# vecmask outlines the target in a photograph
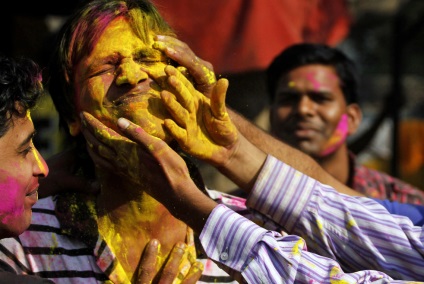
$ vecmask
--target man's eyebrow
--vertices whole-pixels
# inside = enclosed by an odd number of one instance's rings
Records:
[[[19,145],[19,148],[23,147],[27,144],[33,139],[37,132],[36,131],[35,129],[34,131],[27,136]]]

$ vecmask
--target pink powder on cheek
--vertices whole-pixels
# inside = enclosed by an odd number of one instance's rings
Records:
[[[19,190],[20,186],[18,181],[12,177],[6,177],[6,180],[0,184],[0,194],[1,198],[0,207],[0,216],[4,216],[1,220],[2,223],[7,224],[11,220],[13,221],[15,217],[23,214],[24,210],[23,202],[18,208],[17,206],[19,203]]]
[[[326,156],[332,153],[337,149],[345,142],[348,135],[348,118],[347,114],[343,114],[341,117],[339,122],[333,134],[328,141],[320,155],[322,157]]]

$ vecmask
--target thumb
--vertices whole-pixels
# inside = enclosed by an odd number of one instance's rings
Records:
[[[117,124],[120,129],[126,137],[137,143],[146,147],[150,150],[149,147],[156,143],[159,139],[153,136],[152,136],[143,130],[139,125],[135,124],[127,119],[123,118],[119,118],[117,122]]]

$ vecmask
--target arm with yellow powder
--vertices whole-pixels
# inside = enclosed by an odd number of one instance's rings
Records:
[[[410,279],[408,275],[413,275],[413,279],[420,279],[424,276],[417,269],[424,264],[424,258],[420,256],[424,248],[422,237],[423,228],[415,227],[408,218],[390,214],[387,210],[373,200],[365,197],[352,197],[338,193],[332,188],[319,182],[271,156],[263,163],[263,153],[254,151],[252,146],[248,152],[258,160],[244,158],[245,154],[241,149],[246,148],[242,143],[248,143],[235,129],[225,109],[225,95],[228,83],[224,78],[218,81],[211,95],[210,101],[201,96],[184,76],[179,76],[171,66],[166,71],[169,76],[169,83],[175,90],[172,97],[167,91],[162,91],[162,98],[175,120],[166,120],[165,125],[183,148],[194,156],[210,162],[219,167],[223,167],[232,173],[242,171],[246,168],[252,173],[260,172],[249,184],[255,184],[247,202],[248,206],[269,216],[292,234],[304,236],[310,248],[322,255],[339,260],[347,271],[356,271],[372,268],[403,279]],[[412,259],[408,264],[404,266],[404,259]],[[415,261],[419,259],[419,265],[415,267]],[[373,255],[370,259],[364,255]],[[391,268],[395,262],[396,269]],[[203,146],[207,151],[201,151]]]
[[[352,273],[344,273],[340,266],[335,260],[317,255],[307,251],[305,242],[302,238],[293,235],[284,236],[277,232],[268,231],[222,205],[217,204],[196,187],[189,175],[187,167],[183,159],[163,141],[146,133],[141,127],[123,118],[119,118],[118,124],[123,134],[135,142],[139,149],[139,155],[144,151],[142,162],[147,163],[152,167],[159,167],[164,175],[156,178],[165,180],[169,182],[169,186],[162,187],[158,190],[152,190],[151,194],[166,206],[173,215],[185,222],[199,234],[202,245],[208,256],[218,263],[236,279],[248,283],[286,283],[309,282],[327,283],[333,281],[345,281],[349,283],[368,283],[384,279],[391,280],[386,274],[376,271],[359,271]],[[87,128],[99,141],[98,146],[93,147],[92,154],[103,155],[105,150],[101,150],[97,153],[100,146],[112,149],[119,137],[126,142],[128,139],[107,129],[97,120],[88,114],[84,114],[83,118]],[[120,171],[125,170],[122,164]],[[128,165],[128,170],[134,165]]]
[[[240,139],[245,139],[263,152],[274,156],[296,169],[314,178],[322,183],[330,185],[340,192],[354,196],[363,196],[362,194],[346,186],[324,170],[320,165],[309,156],[277,139],[255,125],[246,118],[227,107],[227,111],[232,121],[240,133],[243,137]],[[212,65],[196,56],[187,44],[171,36],[156,36],[155,47],[163,52],[169,57],[184,67],[186,70],[185,74],[189,73],[195,88],[205,95],[210,98],[214,89],[216,81]],[[249,152],[252,148],[246,145],[246,153],[249,157]],[[240,186],[240,180],[234,182]],[[233,172],[229,179],[234,179]],[[250,188],[242,188],[248,192]],[[249,185],[248,181],[242,183]],[[226,174],[224,169],[223,173]]]
[[[309,247],[313,247],[323,255],[340,260],[342,267],[332,260],[305,252],[305,241],[297,236],[282,236],[275,232],[267,232],[225,208],[217,205],[197,189],[189,177],[182,160],[166,143],[145,133],[141,128],[124,119],[120,119],[119,124],[123,133],[139,144],[146,145],[146,149],[154,156],[171,186],[162,188],[161,192],[151,194],[168,207],[171,213],[193,227],[195,231],[200,232],[200,238],[209,257],[238,271],[247,265],[247,269],[242,269],[244,278],[255,277],[265,277],[266,271],[261,269],[262,261],[274,260],[273,264],[281,277],[289,282],[293,280],[326,281],[337,279],[343,279],[347,281],[371,281],[387,277],[383,272],[367,271],[369,264],[391,273],[387,260],[371,264],[363,256],[368,254],[375,255],[386,254],[373,244],[374,239],[365,233],[360,235],[356,232],[366,232],[370,221],[362,216],[370,215],[374,218],[396,219],[376,203],[367,204],[354,198],[338,194],[334,190],[299,172],[270,156],[259,164],[259,177],[254,181],[253,190],[248,202],[251,207],[270,216],[290,230],[308,238]],[[211,97],[212,101],[191,101],[190,90],[175,77],[170,76],[169,84],[174,87],[174,97],[163,91],[162,99],[176,119],[174,123],[167,119],[165,124],[185,150],[191,145],[191,153],[213,161],[215,165],[237,156],[237,150],[231,147],[233,139],[238,140],[231,129],[231,121],[226,119],[224,104],[226,85],[225,80],[218,82],[215,93]],[[308,271],[313,268],[303,266],[311,262],[326,268],[327,274],[320,270],[317,275],[304,275],[297,270]],[[290,250],[299,252],[299,263],[289,268],[287,254]],[[330,198],[320,198],[328,191],[332,192],[335,201],[339,201],[340,210],[336,211],[331,206]],[[407,246],[401,248],[404,254],[398,261],[402,260],[404,255],[416,257],[417,250]],[[402,226],[392,226],[400,240],[404,240]],[[97,132],[95,136],[109,147],[114,147],[112,143]],[[364,242],[370,244],[361,250],[354,249]],[[322,206],[328,203],[321,215],[316,206]],[[215,242],[228,234],[228,242]],[[387,228],[382,225],[373,229],[386,232]],[[393,273],[406,273],[407,266]],[[407,236],[418,240],[418,234],[414,233]],[[325,230],[325,224],[338,230]],[[358,273],[343,274],[344,269]],[[316,226],[323,229],[316,231],[309,231]],[[347,239],[340,238],[337,232],[341,232]],[[153,164],[146,156],[143,161]],[[256,258],[261,264],[249,261]],[[218,130],[209,135],[208,130]],[[328,244],[338,244],[336,249]],[[240,251],[236,248],[242,247],[248,249]],[[265,278],[255,278],[255,283]],[[261,273],[252,273],[258,268]],[[257,235],[251,233],[258,228]],[[295,194],[303,191],[300,197]],[[246,239],[241,236],[253,236]],[[202,152],[202,147],[209,150]],[[232,152],[234,156],[225,155]],[[276,252],[269,249],[278,248]],[[345,220],[339,223],[334,220]],[[250,233],[242,233],[245,229]],[[357,237],[349,238],[350,234]],[[263,251],[264,255],[256,254]],[[228,260],[228,255],[234,257]],[[350,259],[356,259],[351,264]],[[360,267],[353,267],[359,263]],[[196,112],[199,107],[202,111]]]

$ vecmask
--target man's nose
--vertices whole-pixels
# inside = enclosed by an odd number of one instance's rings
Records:
[[[123,62],[122,62],[117,71],[118,72],[116,80],[116,84],[118,85],[127,84],[135,85],[139,83],[139,82],[147,79],[149,75],[145,72],[140,64],[136,62],[132,59],[127,59]]]
[[[302,95],[298,102],[297,110],[299,114],[304,115],[311,115],[315,112],[316,108],[316,104],[314,102],[310,97],[306,95]]]
[[[33,173],[34,171],[34,176],[43,177],[47,177],[48,173],[49,173],[49,169],[46,162],[37,149],[34,149],[33,153],[34,157],[34,166]]]

